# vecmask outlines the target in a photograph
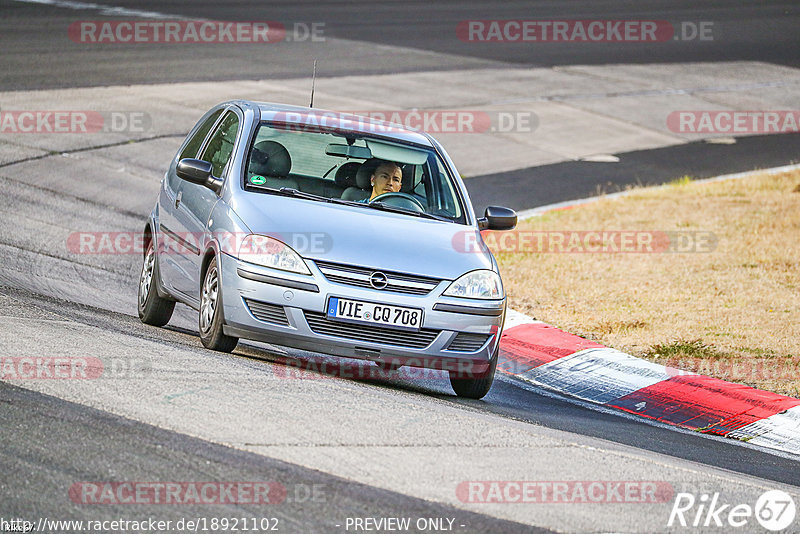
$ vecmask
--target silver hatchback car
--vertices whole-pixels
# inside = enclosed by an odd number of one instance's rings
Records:
[[[475,216],[463,182],[443,148],[430,135],[367,118],[309,108],[231,100],[209,110],[190,132],[162,180],[159,197],[144,229],[145,252],[138,293],[138,312],[143,323],[160,326],[169,322],[176,300],[199,311],[199,332],[204,347],[230,352],[242,338],[334,355],[370,360],[387,369],[409,366],[447,370],[456,395],[481,399],[492,386],[507,303],[496,263],[479,231],[514,229],[517,218],[513,210],[490,206],[482,219]]]

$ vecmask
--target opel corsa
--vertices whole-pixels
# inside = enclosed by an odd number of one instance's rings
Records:
[[[138,313],[144,323],[159,326],[167,324],[178,301],[199,311],[199,333],[205,348],[230,352],[242,338],[340,356],[369,360],[392,370],[404,365],[447,370],[456,395],[479,399],[488,393],[494,377],[507,302],[495,259],[485,245],[479,231],[512,229],[518,220],[513,210],[489,206],[482,218],[476,217],[460,175],[441,145],[428,134],[367,118],[307,108],[233,100],[216,106],[204,115],[184,141],[162,180],[159,196],[144,229],[144,259],[138,289]],[[401,179],[398,190],[387,187],[374,196],[372,182],[380,166]]]

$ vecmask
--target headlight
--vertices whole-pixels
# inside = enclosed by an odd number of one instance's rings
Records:
[[[504,297],[504,293],[501,280],[499,275],[493,271],[487,270],[477,270],[468,273],[462,276],[452,283],[443,294],[445,296],[469,298],[480,299],[500,299]]]
[[[290,247],[282,242],[267,236],[251,234],[245,237],[239,248],[238,258],[243,261],[280,270],[311,275],[301,256]]]

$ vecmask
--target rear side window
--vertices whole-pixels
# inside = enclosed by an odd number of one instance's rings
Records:
[[[212,174],[217,177],[222,177],[222,174],[232,154],[238,130],[239,120],[235,113],[229,111],[223,118],[218,127],[210,139],[200,158],[212,164]]]
[[[181,153],[178,159],[191,158],[195,158],[202,144],[208,133],[222,112],[222,109],[215,112],[209,117],[202,124],[191,138]]]

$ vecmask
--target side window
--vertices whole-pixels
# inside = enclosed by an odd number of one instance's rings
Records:
[[[203,141],[210,130],[223,110],[221,109],[212,114],[209,118],[205,120],[186,145],[179,157],[179,159],[190,158],[195,158]]]
[[[454,185],[449,178],[444,168],[439,160],[429,157],[427,169],[431,172],[432,186],[439,200],[437,201],[439,214],[455,218],[461,218],[463,215],[460,204],[458,202],[458,196]]]
[[[422,200],[427,200],[427,191],[425,181],[423,175],[423,170],[422,165],[414,165],[414,186],[413,193],[417,196]]]
[[[239,120],[235,113],[229,111],[223,118],[218,127],[211,137],[207,146],[199,159],[212,163],[212,174],[217,177],[221,177],[224,170],[232,154],[239,124]]]

